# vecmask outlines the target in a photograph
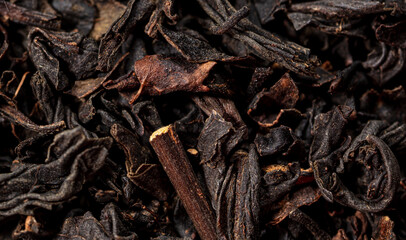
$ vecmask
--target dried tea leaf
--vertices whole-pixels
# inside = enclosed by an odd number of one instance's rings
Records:
[[[58,30],[61,26],[61,22],[59,18],[55,15],[48,13],[43,13],[33,10],[18,6],[12,3],[4,1],[0,5],[0,14],[3,21],[9,20],[18,23],[26,25],[35,26],[47,29]]]
[[[176,227],[177,231],[182,238],[181,239],[187,238],[194,239],[197,237],[197,233],[194,227],[193,223],[188,216],[186,212],[179,199],[176,199],[176,204],[174,209],[174,213],[173,220],[175,224],[175,229]],[[160,239],[166,239],[164,238],[157,238]],[[174,236],[173,239],[175,239]]]
[[[272,217],[270,224],[274,225],[278,224],[282,221],[287,217],[288,217],[290,213],[304,205],[310,205],[318,201],[321,196],[321,195],[320,191],[309,186],[302,188],[292,193],[287,200],[282,200],[283,204],[276,204],[278,205],[282,205],[282,208],[277,211]]]
[[[380,121],[369,121],[365,126],[361,133],[354,139],[351,145],[344,154],[344,161],[346,164],[355,163],[353,162],[360,163],[366,168],[366,173],[358,175],[359,178],[364,178],[365,183],[366,195],[362,200],[354,196],[354,193],[348,191],[345,187],[341,190],[339,202],[343,202],[344,205],[349,205],[361,211],[379,211],[384,209],[392,200],[400,180],[400,170],[398,162],[388,145],[375,135],[386,125]],[[381,160],[381,163],[376,163]]]
[[[84,80],[79,81],[75,81],[74,85],[71,90],[71,94],[79,98],[83,98],[89,95],[97,90],[102,84],[105,80],[105,78],[104,78],[98,77],[100,78],[92,78]]]
[[[89,98],[82,102],[81,103],[78,110],[78,117],[81,122],[86,124],[87,123],[88,123],[95,118],[94,117],[97,115],[97,110],[94,103],[99,94],[99,92],[98,92],[88,97]]]
[[[358,18],[368,14],[378,13],[388,11],[388,9],[385,9],[385,4],[378,1],[349,0],[336,1],[332,0],[320,0],[316,1],[292,4],[291,9],[293,11],[321,15],[326,18]]]
[[[104,165],[108,151],[112,143],[111,138],[104,138],[94,139],[86,137],[83,129],[77,128],[63,131],[55,136],[54,141],[48,148],[48,156],[45,160],[33,164],[29,163],[21,162],[16,158],[10,172],[0,174],[0,216],[3,217],[17,214],[28,215],[32,215],[36,207],[52,210],[52,206],[70,200],[75,194],[81,190],[83,185]]]
[[[323,196],[330,201],[334,200],[346,206],[348,206],[361,211],[376,212],[384,210],[392,200],[399,181],[400,172],[398,163],[396,158],[388,145],[377,136],[379,132],[385,125],[381,122],[370,121],[364,128],[362,132],[349,144],[350,137],[343,144],[341,138],[348,118],[351,112],[351,108],[347,107],[341,109],[337,108],[325,114],[321,114],[316,117],[315,124],[313,128],[314,139],[311,148],[309,162],[314,171],[316,182],[322,191]],[[362,174],[353,174],[359,179],[358,182],[362,182],[361,194],[366,196],[362,198],[357,197],[354,189],[348,183],[341,180],[339,174],[343,174],[347,167],[356,165],[364,169]],[[346,180],[353,178],[347,176]]]
[[[294,140],[291,129],[285,126],[281,126],[276,128],[271,129],[266,135],[258,134],[257,135],[254,142],[255,142],[256,148],[260,156],[271,156],[280,153],[284,152],[292,145]]]
[[[122,16],[126,8],[123,4],[114,0],[108,0],[110,1],[103,2],[97,1],[96,3],[96,7],[98,11],[98,21],[95,22],[92,30],[90,33],[90,37],[91,37],[96,40],[100,40],[103,35],[107,32],[112,24],[121,16]]]
[[[61,231],[56,238],[58,240],[68,240],[72,239],[79,240],[84,239],[119,240],[134,240],[138,239],[137,234],[129,230],[128,226],[125,225],[125,221],[123,220],[122,211],[116,206],[112,203],[110,203],[105,206],[101,212],[100,216],[100,220],[96,219],[91,212],[87,212],[82,216],[78,216],[67,218],[64,223]]]
[[[94,73],[97,55],[97,50],[95,42],[85,37],[79,33],[70,33],[46,31],[38,28],[35,28],[30,31],[29,38],[29,54],[34,64],[42,76],[53,84],[57,91],[66,89],[70,85],[71,81],[69,80],[68,73],[73,74],[76,80],[83,79]]]
[[[66,127],[65,121],[56,122],[48,125],[38,125],[32,121],[20,111],[18,110],[15,102],[10,98],[4,94],[0,90],[0,115],[9,121],[16,124],[23,126],[23,127],[32,131],[46,133],[51,133],[56,132]]]
[[[204,38],[197,33],[190,34],[190,32],[184,31],[173,31],[163,26],[160,26],[159,31],[164,36],[167,41],[189,61],[193,62],[200,63],[211,61],[222,61],[229,62],[241,60],[244,58],[230,56],[213,48]]]
[[[377,40],[386,44],[390,46],[404,48],[406,48],[406,37],[405,33],[406,27],[406,21],[402,21],[392,24],[381,24],[376,28],[375,32]]]
[[[125,42],[131,32],[140,21],[149,15],[152,10],[153,6],[152,2],[148,0],[130,0],[127,4],[126,10],[110,27],[107,33],[102,37],[101,42],[99,47],[99,51],[97,64],[97,70],[105,72],[109,71],[113,66],[115,62],[115,57],[123,43]]]
[[[69,27],[78,30],[81,34],[86,35],[92,30],[96,15],[96,10],[91,2],[86,1],[74,0],[69,1],[59,0],[52,0],[52,7],[59,12],[62,16],[62,20],[65,24],[69,24]]]
[[[330,154],[338,147],[342,140],[341,138],[343,134],[345,125],[346,125],[351,114],[353,109],[347,106],[338,106],[332,110],[327,113],[323,114],[318,114],[315,118],[314,127],[313,125],[312,133],[314,137],[312,145],[310,149],[310,154],[311,158],[316,159],[322,159]]]
[[[238,142],[237,141],[240,139],[233,139],[236,130],[233,127],[232,123],[225,121],[217,112],[213,111],[209,117],[205,122],[204,126],[198,139],[198,143],[197,147],[200,153],[201,164],[205,164],[211,166],[215,166],[217,162],[221,161],[235,146]],[[231,141],[233,140],[238,140],[236,141]]]
[[[163,126],[161,119],[157,110],[153,102],[149,101],[145,101],[134,104],[131,111],[135,116],[135,120],[137,124],[136,130],[138,135],[140,136],[147,137],[149,138],[150,134],[156,130]]]
[[[317,1],[305,2],[292,4],[289,10],[288,16],[297,32],[306,26],[310,25],[315,27],[319,30],[326,33],[336,35],[345,35],[358,37],[366,39],[368,30],[365,23],[369,23],[367,19],[364,23],[363,20],[374,14],[383,13],[389,11],[390,7],[389,8],[390,3],[386,4],[378,1],[368,1],[358,0],[354,1],[348,0],[338,2],[331,0],[321,0]]]
[[[367,231],[370,224],[369,223],[366,214],[359,211],[356,211],[354,215],[347,218],[348,222],[352,223],[351,224],[352,235],[358,239],[365,239],[367,236]]]
[[[19,82],[19,80],[16,75],[14,71],[3,71],[1,75],[0,82],[0,88],[3,94],[12,99],[14,99],[14,96],[17,90]]]
[[[248,99],[252,99],[255,95],[263,89],[263,86],[266,81],[269,81],[273,71],[271,67],[267,68],[261,68],[257,67],[255,69],[248,87],[247,89]]]
[[[401,152],[405,149],[406,145],[406,125],[404,124],[400,124],[399,122],[395,122],[380,133],[379,136],[394,152]]]
[[[30,83],[33,91],[33,93],[38,101],[39,106],[44,114],[46,119],[49,124],[57,122],[62,121],[64,117],[59,108],[57,107],[62,105],[62,101],[60,97],[56,97],[54,93],[45,78],[42,77],[38,71],[32,76]]]
[[[289,19],[292,23],[295,30],[298,31],[302,29],[306,26],[313,22],[313,16],[310,14],[302,13],[298,12],[294,12],[292,13],[288,13],[288,17]]]
[[[287,0],[255,0],[254,3],[255,7],[257,11],[262,24],[266,24],[275,18],[274,14],[280,11],[286,11],[287,6],[288,2]]]
[[[153,38],[155,38],[157,34],[158,30],[162,25],[165,17],[169,24],[174,25],[177,23],[178,18],[178,14],[175,13],[175,4],[174,0],[163,0],[156,3],[156,7],[152,14],[151,15],[148,23],[146,24],[144,32],[149,36]]]
[[[134,103],[142,93],[150,95],[158,95],[165,94],[176,91],[181,91],[204,92],[209,91],[209,88],[202,83],[216,63],[214,62],[209,62],[201,64],[195,64],[186,62],[181,59],[167,58],[157,55],[149,55],[136,62],[134,66],[134,72],[140,82],[140,86],[137,92],[130,100],[130,104]]]
[[[382,44],[376,48],[368,54],[368,57],[366,61],[362,63],[363,67],[369,70],[369,76],[373,78],[378,86],[382,86],[386,84],[393,78],[400,73],[405,69],[405,65],[406,51],[401,48],[392,47],[388,48],[384,43],[380,43]]]
[[[185,148],[190,153],[194,155],[198,153],[196,150],[198,142],[198,138],[204,125],[205,118],[204,118],[203,114],[198,107],[193,104],[188,104],[186,108],[190,111],[185,116],[174,123],[174,127],[182,142]]]
[[[301,113],[294,109],[292,109],[296,104],[299,98],[299,93],[298,89],[296,85],[289,75],[290,74],[284,74],[282,78],[271,87],[268,91],[264,90],[257,94],[249,105],[247,113],[252,118],[260,125],[266,127],[271,127],[275,125],[280,122],[279,119],[281,118],[284,111],[294,114],[300,117]]]
[[[226,32],[230,34],[232,38],[241,42],[254,54],[265,60],[277,63],[293,71],[303,75],[318,76],[314,73],[314,69],[318,64],[317,60],[313,57],[310,56],[310,50],[291,42],[284,41],[277,36],[253,24],[246,18],[249,10],[247,6],[245,6],[238,10],[227,0],[219,1],[211,1],[197,0],[203,9],[210,17],[214,25],[210,30],[215,34],[221,35]]]
[[[127,175],[132,182],[150,194],[155,197],[160,201],[166,201],[171,192],[171,188],[166,175],[162,168],[162,166],[157,164],[144,164],[146,163],[140,165],[138,169],[134,172],[129,172]]]
[[[227,121],[232,123],[237,130],[238,135],[241,135],[242,138],[246,140],[248,133],[247,127],[240,114],[234,102],[229,99],[210,96],[204,95],[206,96],[194,96],[192,99],[196,104],[207,116],[211,115],[213,111],[217,112],[223,119]]]
[[[403,86],[399,86],[393,89],[385,89],[381,92],[376,91],[375,89],[371,89],[367,91],[361,96],[360,101],[360,110],[370,114],[376,115],[379,118],[377,119],[386,120],[390,122],[398,121],[402,122],[406,120],[406,116],[404,110],[406,106],[406,94]]]
[[[126,155],[126,161],[125,163],[127,171],[127,176],[133,183],[159,200],[164,201],[168,198],[169,190],[168,182],[165,174],[160,166],[156,164],[151,164],[152,154],[150,149],[140,143],[138,137],[125,128],[117,124],[113,124],[110,131],[114,139],[120,144]]]
[[[331,238],[328,233],[321,229],[319,225],[309,216],[297,208],[296,210],[295,210],[289,214],[289,219],[293,220],[294,221],[307,228],[308,231],[310,231],[314,238],[314,239],[319,240],[330,240]]]
[[[291,191],[291,190],[296,184],[301,174],[300,166],[298,162],[294,162],[286,165],[272,165],[267,167],[266,172],[263,176],[265,187],[267,192],[261,196],[261,205],[266,207],[271,205]]]

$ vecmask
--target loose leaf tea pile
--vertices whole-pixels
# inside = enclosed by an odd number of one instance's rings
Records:
[[[406,2],[401,0],[73,0],[2,0],[0,8],[0,239],[100,239],[104,240],[247,239],[359,239],[406,239],[406,91]]]

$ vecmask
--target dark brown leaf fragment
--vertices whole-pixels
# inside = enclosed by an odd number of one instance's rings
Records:
[[[111,25],[109,30],[103,37],[99,46],[98,61],[97,70],[105,72],[109,71],[115,63],[115,55],[118,53],[121,46],[126,40],[131,32],[139,22],[149,14],[152,11],[153,5],[151,1],[145,0],[130,0],[127,4],[126,10],[125,11],[120,18],[119,18]]]
[[[2,1],[0,5],[0,15],[3,20],[9,20],[18,23],[26,25],[35,26],[47,29],[56,30],[61,27],[61,23],[60,19],[56,16],[52,14],[47,13],[43,13],[33,10],[18,6],[12,3],[6,1]]]
[[[206,121],[198,140],[198,144],[197,147],[200,153],[201,164],[205,164],[215,166],[219,161],[223,160],[223,156],[227,156],[230,152],[236,145],[240,139],[234,137],[236,133],[236,131],[233,127],[232,123],[225,121],[217,112],[213,111],[212,113]]]
[[[252,118],[261,126],[266,127],[271,127],[279,123],[281,123],[279,119],[283,119],[283,114],[289,113],[300,117],[301,113],[293,108],[296,104],[299,98],[299,93],[298,89],[296,85],[289,75],[290,74],[286,74],[268,90],[264,90],[257,94],[249,105],[247,113]]]
[[[211,61],[218,61],[231,62],[241,60],[244,58],[230,56],[224,53],[217,50],[208,43],[207,40],[201,39],[204,37],[197,35],[198,33],[191,34],[185,31],[179,31],[175,32],[163,26],[160,26],[159,31],[172,46],[182,54],[187,60],[192,62],[201,63]]]
[[[123,222],[124,222],[121,209],[120,209],[112,203],[110,203],[105,206],[101,212],[100,216],[100,220],[96,219],[91,212],[87,212],[82,216],[78,216],[67,218],[64,223],[61,231],[56,238],[58,240],[72,240],[70,239],[78,240],[89,239],[112,240],[110,239],[119,240],[134,240],[138,239],[137,234],[129,230]]]
[[[126,155],[126,161],[125,163],[127,171],[127,177],[136,185],[161,201],[165,201],[168,197],[169,191],[169,187],[167,179],[162,169],[159,165],[151,163],[152,154],[148,148],[140,143],[138,137],[129,130],[118,124],[115,124],[111,127],[110,132],[114,139],[120,144]]]

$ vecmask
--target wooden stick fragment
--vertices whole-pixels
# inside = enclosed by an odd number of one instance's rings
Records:
[[[216,222],[214,213],[200,185],[177,134],[171,125],[156,130],[151,136],[149,140],[163,167],[179,196],[185,208],[202,240],[213,240],[217,239],[216,230]]]

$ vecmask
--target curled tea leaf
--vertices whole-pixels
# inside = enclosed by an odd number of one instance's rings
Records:
[[[247,113],[252,118],[261,126],[266,127],[271,127],[280,124],[290,125],[289,122],[293,122],[301,118],[301,113],[297,110],[293,108],[296,104],[299,98],[299,92],[297,86],[291,78],[289,74],[286,74],[268,90],[264,90],[257,94],[249,105]]]
[[[376,136],[384,126],[381,122],[370,122],[366,125],[361,133],[349,144],[350,137],[340,146],[340,135],[342,135],[346,122],[345,117],[331,121],[341,115],[335,110],[328,113],[319,115],[313,128],[314,134],[316,134],[312,144],[310,159],[310,163],[314,171],[316,182],[321,189],[324,197],[331,201],[336,201],[346,206],[349,206],[360,211],[377,212],[384,210],[392,200],[400,180],[400,172],[399,165],[396,158],[390,148],[383,140]],[[352,165],[351,170],[362,168],[361,173],[353,174],[359,178],[363,191],[360,193],[365,196],[361,198],[353,192],[357,190],[344,181],[350,177],[341,179],[340,175],[350,174],[347,168]],[[330,125],[326,133],[321,132],[327,125]],[[323,137],[319,139],[318,134]]]
[[[112,143],[111,138],[106,138],[94,139],[86,137],[84,130],[79,127],[77,128],[63,131],[55,136],[54,141],[48,148],[48,157],[42,162],[32,164],[30,163],[21,162],[17,159],[11,168],[11,172],[0,174],[0,216],[3,217],[17,214],[28,215],[33,214],[35,208],[39,208],[52,209],[53,206],[69,200],[78,192],[82,189],[83,184],[89,180],[104,164],[110,147]]]
[[[48,31],[39,28],[35,28],[30,31],[29,37],[30,41],[28,46],[30,56],[34,64],[42,76],[53,84],[58,91],[66,89],[71,83],[68,76],[69,74],[73,74],[76,80],[82,79],[92,74],[96,66],[97,50],[95,42],[76,32],[69,33]]]

